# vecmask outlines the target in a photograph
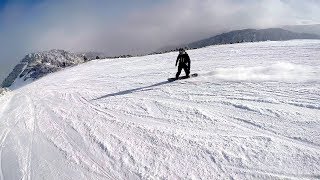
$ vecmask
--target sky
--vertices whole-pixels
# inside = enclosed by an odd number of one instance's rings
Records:
[[[275,27],[283,25],[308,24],[320,23],[320,0],[314,0],[196,0],[124,0],[120,1],[108,0],[0,0],[0,82],[27,53],[53,49],[62,49],[77,52],[93,51],[106,53],[108,55],[133,54],[141,54],[150,52],[166,46],[188,43],[215,35],[227,31],[248,28],[262,28]]]

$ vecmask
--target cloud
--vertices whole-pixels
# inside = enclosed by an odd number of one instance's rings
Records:
[[[320,18],[320,2],[316,0],[308,0],[304,1],[294,0],[195,0],[170,0],[158,1],[136,0],[125,2],[116,2],[109,0],[71,0],[67,1],[55,0],[38,0],[32,2],[25,0],[23,4],[18,1],[7,4],[0,12],[0,63],[2,68],[0,72],[9,71],[8,66],[13,67],[26,53],[56,48],[74,51],[100,51],[111,55],[143,53],[155,50],[164,46],[186,43],[208,37],[224,31],[246,28],[264,28],[287,24],[293,24],[315,22]]]
[[[308,22],[314,22],[315,19],[320,18],[320,7],[313,4],[320,4],[315,1],[306,2],[294,1],[266,0],[252,1],[254,0],[217,0],[213,1],[209,0],[187,0],[183,1],[176,0],[148,10],[130,13],[126,19],[115,28],[116,32],[111,32],[111,42],[116,42],[114,48],[122,47],[125,43],[126,49],[135,48],[142,50],[149,48],[149,50],[170,44],[178,44],[190,42],[211,36],[226,31],[247,28],[263,28],[279,26],[289,24],[298,24],[302,21],[311,20]],[[108,43],[102,43],[103,46],[108,46]]]

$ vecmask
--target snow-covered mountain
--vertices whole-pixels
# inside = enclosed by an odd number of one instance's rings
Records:
[[[312,34],[301,33],[297,33],[286,30],[279,28],[270,28],[268,29],[248,29],[233,31],[219,35],[206,39],[191,43],[186,45],[186,47],[193,48],[199,48],[211,45],[222,44],[228,44],[246,42],[272,41],[281,41],[285,40],[302,39],[320,39],[320,36]]]
[[[270,28],[266,29],[249,29],[237,30],[224,33],[208,38],[182,45],[176,46],[169,46],[161,49],[160,52],[172,51],[180,47],[186,47],[190,49],[200,48],[212,45],[229,44],[247,42],[273,41],[280,41],[298,39],[320,39],[320,35],[304,33],[302,32],[294,32],[287,30],[279,28]]]
[[[312,24],[310,25],[291,25],[283,26],[282,28],[293,32],[304,33],[315,34],[320,36],[320,24]]]
[[[2,82],[2,87],[19,86],[33,80],[38,79],[50,73],[55,72],[67,67],[79,64],[84,62],[84,59],[82,55],[75,54],[64,50],[52,50],[48,51],[41,52],[28,54],[21,60],[19,64],[15,66],[13,70],[6,79]]]
[[[214,46],[188,51],[192,61],[191,71],[199,73],[198,77],[172,82],[167,81],[167,77],[173,77],[177,69],[174,65],[177,56],[177,52],[139,57],[93,61],[52,73],[25,86],[7,93],[0,97],[0,179],[69,179],[73,180],[90,179],[249,179],[320,179],[320,40],[295,40],[295,41],[248,43]]]

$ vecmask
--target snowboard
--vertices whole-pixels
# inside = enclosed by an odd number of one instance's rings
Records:
[[[174,78],[168,78],[169,83],[170,82],[178,80],[186,79],[194,77],[197,77],[199,75],[196,73],[192,74],[191,73],[190,77],[184,76],[179,77],[178,79]]]

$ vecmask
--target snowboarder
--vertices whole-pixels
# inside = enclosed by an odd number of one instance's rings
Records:
[[[189,56],[183,48],[180,48],[179,50],[179,54],[177,58],[175,66],[177,66],[177,63],[178,65],[178,72],[176,74],[176,79],[178,79],[182,69],[184,69],[186,76],[188,79],[190,76],[190,68],[191,64]],[[179,62],[179,65],[178,63]]]

